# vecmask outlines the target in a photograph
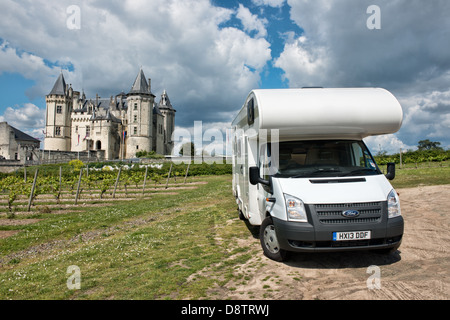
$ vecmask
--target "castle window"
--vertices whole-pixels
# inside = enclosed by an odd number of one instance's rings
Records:
[[[89,137],[90,135],[90,126],[86,126],[86,137]]]
[[[62,114],[62,106],[57,106],[56,109],[56,113],[58,114]]]
[[[134,121],[136,124],[137,120],[137,115],[134,115]]]
[[[134,127],[133,130],[133,134],[135,134],[136,136],[137,132],[137,127]]]
[[[79,127],[77,125],[75,128],[75,133],[78,133]]]
[[[55,131],[55,135],[58,136],[62,135],[61,134],[61,127],[56,127]]]
[[[138,104],[136,103],[134,103],[134,110],[137,110],[138,108]]]

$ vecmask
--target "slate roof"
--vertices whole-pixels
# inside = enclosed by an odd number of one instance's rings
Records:
[[[109,107],[106,112],[106,115],[96,115],[95,109],[90,120],[91,121],[106,120],[117,123],[121,123],[122,121],[111,114]]]
[[[36,139],[25,133],[11,126],[10,127],[13,132],[14,132],[15,140],[20,141],[29,141],[33,142],[40,143],[40,140]]]
[[[65,95],[66,93],[66,83],[62,72],[61,72],[53,87],[52,91],[48,94],[51,95]]]
[[[153,95],[149,89],[149,86],[143,71],[142,68],[141,68],[130,91],[129,94],[148,94]]]
[[[172,106],[168,95],[165,89],[161,95],[161,98],[159,104],[158,103],[158,107],[161,111],[161,109],[170,109],[174,111],[175,111]]]

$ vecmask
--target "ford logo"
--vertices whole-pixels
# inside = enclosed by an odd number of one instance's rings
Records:
[[[347,210],[342,212],[342,216],[343,216],[347,218],[354,218],[359,216],[360,214],[360,212],[356,210]]]

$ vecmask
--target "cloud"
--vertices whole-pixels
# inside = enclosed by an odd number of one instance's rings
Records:
[[[402,129],[394,136],[407,146],[415,146],[418,140],[429,137],[441,141],[445,145],[450,145],[450,137],[444,134],[448,129],[448,97],[450,93],[450,60],[447,55],[450,50],[449,34],[450,22],[447,14],[450,10],[450,1],[436,0],[432,2],[400,0],[396,1],[381,0],[377,2],[381,12],[381,30],[371,30],[367,28],[367,21],[370,16],[366,10],[374,2],[367,0],[360,1],[348,0],[333,1],[323,0],[312,1],[304,0],[289,0],[291,19],[305,32],[299,36],[288,35],[285,40],[284,49],[273,65],[282,69],[285,77],[291,87],[313,86],[336,87],[383,87],[394,93],[403,106],[405,119]]]
[[[399,100],[406,110],[403,128],[399,136],[403,140],[416,145],[418,141],[426,139],[441,142],[444,148],[450,148],[450,143],[448,134],[450,131],[450,90],[444,92],[436,91],[415,95]]]
[[[365,138],[364,140],[368,147],[371,151],[374,156],[380,152],[385,152],[388,154],[392,154],[399,153],[401,148],[402,151],[411,150],[415,150],[416,146],[404,144],[399,138],[392,134],[388,134],[390,135],[373,136]]]
[[[35,80],[36,84],[27,90],[27,94],[31,100],[32,100],[38,97],[42,97],[44,92],[48,93],[51,89],[56,78],[55,75],[59,75],[60,69],[58,66],[59,62],[52,66],[47,65],[44,58],[32,53],[24,51],[21,52],[15,48],[11,47],[7,41],[2,41],[0,44],[0,75],[3,73],[18,73],[27,79]]]
[[[265,26],[266,26],[268,22],[265,18],[261,19],[256,15],[252,14],[249,9],[245,7],[241,4],[239,4],[239,8],[237,10],[236,17],[241,20],[245,31],[251,33],[249,32],[256,31],[256,37],[263,37],[267,36],[267,31]]]
[[[283,6],[285,2],[285,0],[252,0],[252,3],[259,6],[268,6],[276,8],[279,8]]]
[[[11,125],[18,128],[22,127],[36,129],[43,129],[45,125],[45,113],[35,105],[30,103],[25,103],[23,106],[7,107],[3,115],[4,116],[0,116],[0,120],[8,122]]]
[[[22,131],[39,140],[43,141],[44,137],[43,131],[45,128],[45,113],[35,105],[31,103],[26,103],[21,106],[7,107],[3,115],[0,115],[0,123],[5,121],[10,125]]]
[[[17,53],[20,49],[37,58],[33,65],[39,65],[44,72],[31,73],[30,78],[36,82],[35,94],[47,95],[60,71],[58,66],[70,64],[74,68],[64,73],[67,83],[71,83],[76,90],[84,90],[89,99],[97,93],[104,98],[122,91],[128,92],[141,66],[148,78],[152,78],[152,91],[157,96],[166,89],[177,112],[177,124],[181,126],[191,126],[194,120],[203,119],[210,121],[232,121],[221,117],[221,111],[237,110],[250,90],[258,86],[260,72],[271,58],[270,43],[260,36],[265,32],[263,21],[241,9],[241,17],[248,29],[248,33],[233,27],[222,28],[223,24],[237,13],[233,10],[213,6],[208,0],[98,1],[77,1],[81,16],[80,29],[71,30],[66,27],[69,16],[65,10],[74,2],[69,0],[54,2],[38,0],[32,2],[4,0],[0,4],[2,37],[23,61],[26,57]],[[19,67],[20,61],[16,61],[14,69],[26,73],[25,67]]]
[[[328,61],[325,48],[312,46],[309,40],[305,36],[301,36],[296,39],[292,39],[286,42],[284,49],[279,58],[274,61],[274,66],[284,70],[284,78],[289,80],[291,87],[316,86],[322,86],[322,76],[327,70],[329,61]]]

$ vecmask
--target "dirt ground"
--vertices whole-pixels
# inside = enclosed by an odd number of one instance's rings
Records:
[[[348,253],[293,254],[286,263],[277,263],[263,256],[258,240],[250,235],[249,240],[258,254],[244,265],[240,266],[236,273],[241,272],[247,281],[240,279],[227,284],[228,290],[214,293],[224,299],[236,299],[317,300],[355,300],[359,299],[374,300],[446,300],[450,298],[450,185],[443,186],[426,186],[408,189],[399,189],[402,213],[405,223],[405,231],[402,244],[398,251],[390,255],[385,255],[372,252]]]

